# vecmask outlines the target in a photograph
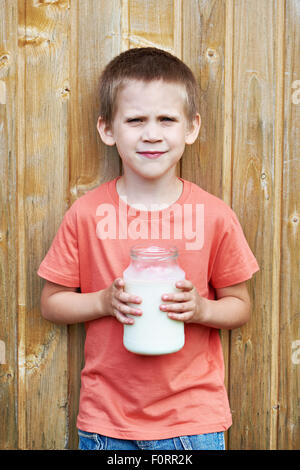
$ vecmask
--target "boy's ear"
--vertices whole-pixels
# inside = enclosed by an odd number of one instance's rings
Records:
[[[97,129],[100,136],[102,140],[105,144],[109,146],[113,146],[115,143],[115,141],[111,127],[105,122],[101,116],[99,116],[97,123]]]
[[[189,126],[187,130],[186,135],[185,143],[188,144],[193,144],[197,138],[200,130],[201,124],[201,117],[199,113],[197,113],[191,124]]]

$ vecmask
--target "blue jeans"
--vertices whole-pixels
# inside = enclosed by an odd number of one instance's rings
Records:
[[[219,432],[197,435],[182,436],[173,438],[158,440],[126,440],[113,438],[94,433],[78,430],[79,440],[79,449],[82,450],[225,450],[224,436],[224,432]]]

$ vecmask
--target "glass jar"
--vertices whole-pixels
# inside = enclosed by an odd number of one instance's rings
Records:
[[[168,318],[167,312],[162,311],[158,306],[168,303],[162,299],[162,294],[181,292],[175,286],[176,282],[185,278],[185,272],[177,265],[178,252],[175,246],[168,247],[135,245],[130,250],[131,262],[123,274],[125,285],[125,291],[141,297],[142,301],[138,306],[142,311],[142,315],[134,318],[134,324],[124,325],[123,343],[126,349],[136,354],[151,355],[159,355],[173,353],[181,349],[185,343],[184,322]],[[128,304],[136,308],[138,304]]]

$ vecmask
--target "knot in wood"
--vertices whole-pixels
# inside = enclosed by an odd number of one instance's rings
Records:
[[[8,66],[10,58],[10,53],[6,52],[5,52],[0,55],[0,68],[4,68]]]
[[[217,59],[217,54],[216,50],[215,50],[211,48],[209,48],[206,53],[207,57],[209,60],[213,60]]]

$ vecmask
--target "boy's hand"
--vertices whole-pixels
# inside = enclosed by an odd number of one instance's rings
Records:
[[[161,310],[168,313],[169,318],[182,321],[189,323],[193,322],[196,323],[200,323],[204,322],[207,305],[207,299],[200,296],[190,280],[185,280],[176,282],[176,287],[183,290],[179,293],[169,293],[163,294],[162,299],[163,301],[167,301],[167,303],[160,306]]]
[[[104,290],[105,308],[110,315],[114,316],[120,323],[125,324],[133,324],[134,320],[126,315],[128,314],[136,316],[140,316],[142,313],[141,309],[131,307],[126,304],[129,303],[135,303],[139,304],[142,300],[141,298],[125,292],[124,289],[125,284],[122,278],[116,278],[110,287]]]

